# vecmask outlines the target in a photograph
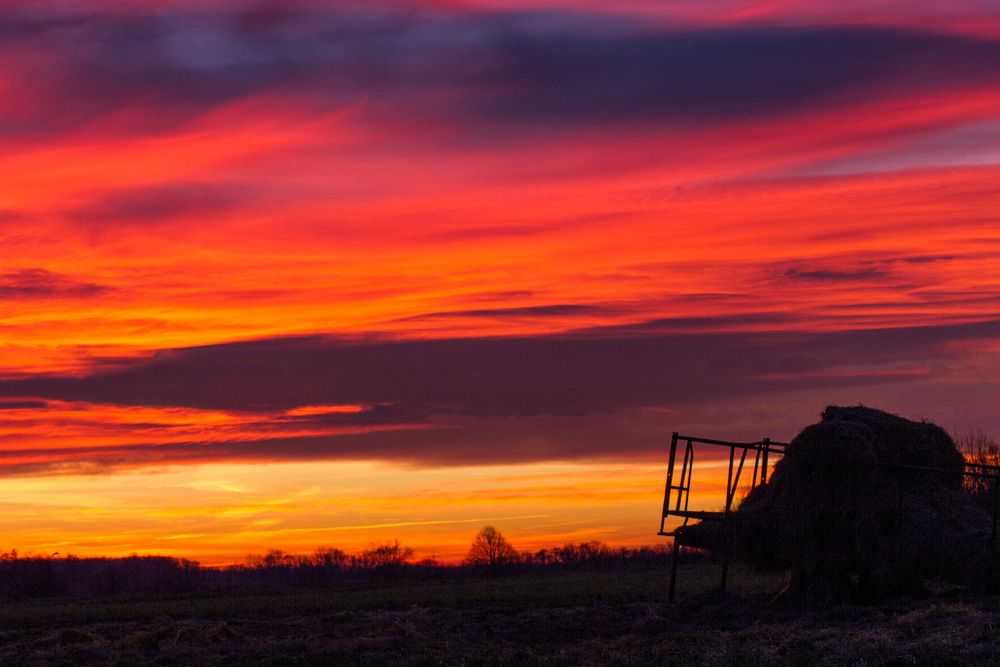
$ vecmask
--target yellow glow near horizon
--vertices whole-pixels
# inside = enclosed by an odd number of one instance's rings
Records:
[[[417,550],[417,558],[434,557],[446,563],[461,560],[478,528],[493,523],[521,550],[533,550],[597,538],[613,545],[657,544],[655,510],[662,498],[662,464],[534,464],[503,467],[406,468],[378,462],[312,463],[216,464],[123,472],[110,476],[63,476],[56,478],[12,478],[5,480],[0,521],[5,549],[16,548],[20,553],[71,553],[78,556],[122,556],[134,553],[182,556],[213,566],[243,561],[247,555],[275,547],[293,553],[307,553],[320,546],[334,546],[352,553],[395,538]]]

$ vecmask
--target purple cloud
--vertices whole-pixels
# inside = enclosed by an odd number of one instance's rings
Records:
[[[14,271],[0,274],[0,300],[50,299],[67,298],[75,299],[97,297],[109,291],[109,287],[93,283],[77,281],[64,275],[37,268]]]

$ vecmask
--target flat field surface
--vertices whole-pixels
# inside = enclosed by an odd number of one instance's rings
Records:
[[[964,599],[944,597],[897,601],[873,607],[838,607],[803,613],[769,601],[782,581],[736,568],[731,581],[732,596],[721,598],[708,592],[717,583],[718,567],[696,563],[681,568],[682,595],[674,605],[665,603],[666,570],[655,568],[618,572],[552,570],[525,574],[465,577],[433,582],[389,581],[364,586],[212,595],[159,600],[23,601],[0,604],[0,665],[156,664],[313,665],[389,664],[412,665],[771,665],[951,665],[1000,663],[1000,602],[995,598]]]

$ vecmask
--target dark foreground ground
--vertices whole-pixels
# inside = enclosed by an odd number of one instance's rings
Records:
[[[557,571],[422,584],[388,582],[354,589],[294,591],[159,600],[87,602],[53,601],[12,602],[0,605],[0,665],[156,664],[323,665],[379,664],[422,665],[773,665],[933,665],[1000,664],[1000,599],[967,599],[942,597],[899,601],[875,607],[839,607],[802,614],[768,601],[782,582],[737,571],[732,587],[739,590],[725,601],[707,593],[717,579],[716,567],[694,563],[680,573],[685,593],[673,606],[664,603],[666,571],[657,569],[620,572]]]

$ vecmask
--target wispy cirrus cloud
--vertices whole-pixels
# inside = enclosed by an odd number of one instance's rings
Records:
[[[228,213],[253,206],[259,198],[259,193],[248,187],[229,184],[194,183],[170,183],[164,184],[129,188],[93,193],[89,201],[68,212],[68,218],[83,225],[111,225],[123,223],[147,224],[196,217],[204,218],[222,213]]]
[[[460,319],[469,318],[562,318],[606,314],[615,310],[613,307],[593,304],[547,304],[547,305],[513,307],[482,308],[425,313],[405,318],[409,321]]]
[[[867,281],[884,279],[887,275],[885,271],[875,268],[868,268],[853,270],[817,269],[804,269],[790,268],[783,273],[784,277],[794,281],[821,282],[829,282],[838,283],[858,281]]]

